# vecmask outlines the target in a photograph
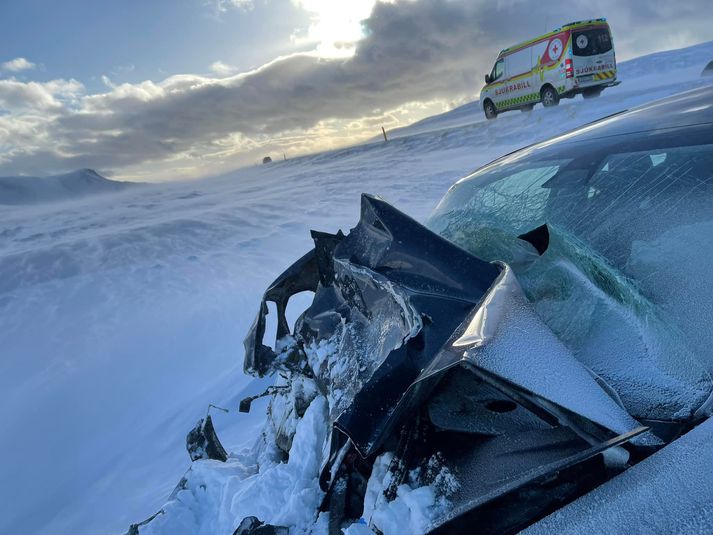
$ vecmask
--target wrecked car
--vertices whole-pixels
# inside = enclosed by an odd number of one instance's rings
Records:
[[[245,343],[244,371],[258,376],[277,375],[268,417],[278,448],[289,456],[292,422],[318,394],[328,400],[330,433],[325,448],[320,485],[325,494],[321,510],[329,513],[329,532],[337,533],[354,521],[384,531],[372,514],[377,501],[394,501],[400,485],[416,475],[439,492],[443,504],[426,528],[431,533],[504,533],[520,531],[647,457],[709,417],[713,404],[712,306],[709,267],[713,235],[713,89],[700,89],[622,113],[502,157],[453,184],[424,226],[376,196],[362,196],[360,221],[348,234],[312,232],[315,246],[270,285]],[[285,312],[291,296],[306,291],[315,293],[311,304],[290,328]],[[271,347],[264,341],[270,303],[276,311],[276,343]],[[376,499],[369,489],[377,468],[381,482]]]

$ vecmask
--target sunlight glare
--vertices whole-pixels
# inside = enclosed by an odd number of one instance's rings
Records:
[[[353,53],[355,43],[363,36],[361,21],[369,17],[376,0],[352,0],[346,1],[324,0],[292,0],[296,5],[311,14],[311,22],[306,37],[296,39],[303,42],[317,42],[317,52],[322,56],[348,56]]]

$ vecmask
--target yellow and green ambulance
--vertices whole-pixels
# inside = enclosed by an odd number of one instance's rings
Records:
[[[487,119],[494,119],[500,112],[515,109],[530,111],[536,103],[541,102],[545,107],[557,105],[561,98],[571,98],[580,93],[586,98],[598,96],[604,88],[618,84],[615,54],[610,28],[606,20],[602,18],[570,23],[544,35],[501,51],[490,73],[485,76],[486,84],[481,91],[480,100]]]

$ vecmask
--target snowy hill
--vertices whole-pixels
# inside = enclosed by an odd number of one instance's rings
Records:
[[[69,173],[45,177],[16,176],[12,177],[0,177],[0,204],[10,205],[31,204],[79,198],[87,196],[122,191],[132,183],[109,180],[90,169],[82,169]]]
[[[0,485],[0,503],[13,504],[0,515],[0,533],[124,533],[130,523],[140,521],[159,510],[190,464],[184,439],[211,402],[231,410],[211,413],[224,446],[236,456],[225,465],[198,462],[210,492],[189,494],[169,504],[173,514],[158,517],[151,529],[159,533],[230,533],[233,528],[232,498],[238,490],[251,496],[244,479],[256,469],[239,448],[253,443],[265,405],[257,401],[250,416],[236,412],[238,400],[262,386],[242,374],[242,339],[255,316],[264,287],[311,246],[310,228],[331,232],[352,227],[357,221],[361,192],[375,193],[422,221],[456,179],[502,154],[632,106],[712,82],[698,75],[713,55],[713,43],[640,58],[622,66],[623,83],[592,100],[565,100],[556,108],[504,114],[487,123],[474,103],[400,131],[389,143],[378,142],[236,171],[213,179],[125,188],[118,194],[63,198],[64,202],[1,207],[0,236],[0,456],[14,461],[0,464]],[[257,509],[276,497],[266,494],[253,502]]]

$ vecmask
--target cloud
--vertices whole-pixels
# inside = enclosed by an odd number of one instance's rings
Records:
[[[231,9],[251,10],[254,6],[254,0],[206,0],[204,3],[219,13],[224,13]]]
[[[116,84],[106,75],[101,75],[101,80],[103,84],[107,87],[112,89],[116,88]]]
[[[226,77],[236,73],[238,70],[238,68],[227,64],[221,61],[216,61],[210,65],[210,70],[215,74],[222,77]]]
[[[588,0],[572,0],[565,6],[521,0],[482,1],[450,0],[377,2],[364,24],[364,36],[355,45],[352,57],[321,57],[314,53],[300,53],[277,59],[253,71],[230,75],[225,70],[217,77],[178,74],[162,81],[118,85],[98,94],[61,93],[61,83],[53,87],[11,80],[0,86],[0,105],[11,112],[5,119],[5,129],[42,129],[42,134],[13,144],[0,163],[0,174],[53,172],[88,166],[130,177],[143,167],[164,177],[174,165],[203,174],[250,161],[271,148],[292,153],[334,147],[374,135],[377,124],[402,124],[446,103],[475,97],[499,50],[568,21],[615,13],[611,19],[619,58],[636,53],[652,52],[673,43],[679,46],[713,38],[711,25],[699,21],[710,0],[694,0],[674,11],[662,3],[636,0],[624,5],[618,0],[602,0],[595,13]],[[31,121],[39,111],[45,114],[42,127]]]
[[[32,70],[36,68],[36,64],[31,62],[21,56],[10,61],[5,62],[0,65],[0,68],[3,70],[13,72],[18,72],[28,70]]]
[[[64,102],[75,99],[81,94],[84,88],[82,84],[74,80],[53,80],[45,83],[31,82],[22,82],[12,78],[10,79],[0,79],[0,110],[16,113],[29,110],[50,112],[63,110]]]

